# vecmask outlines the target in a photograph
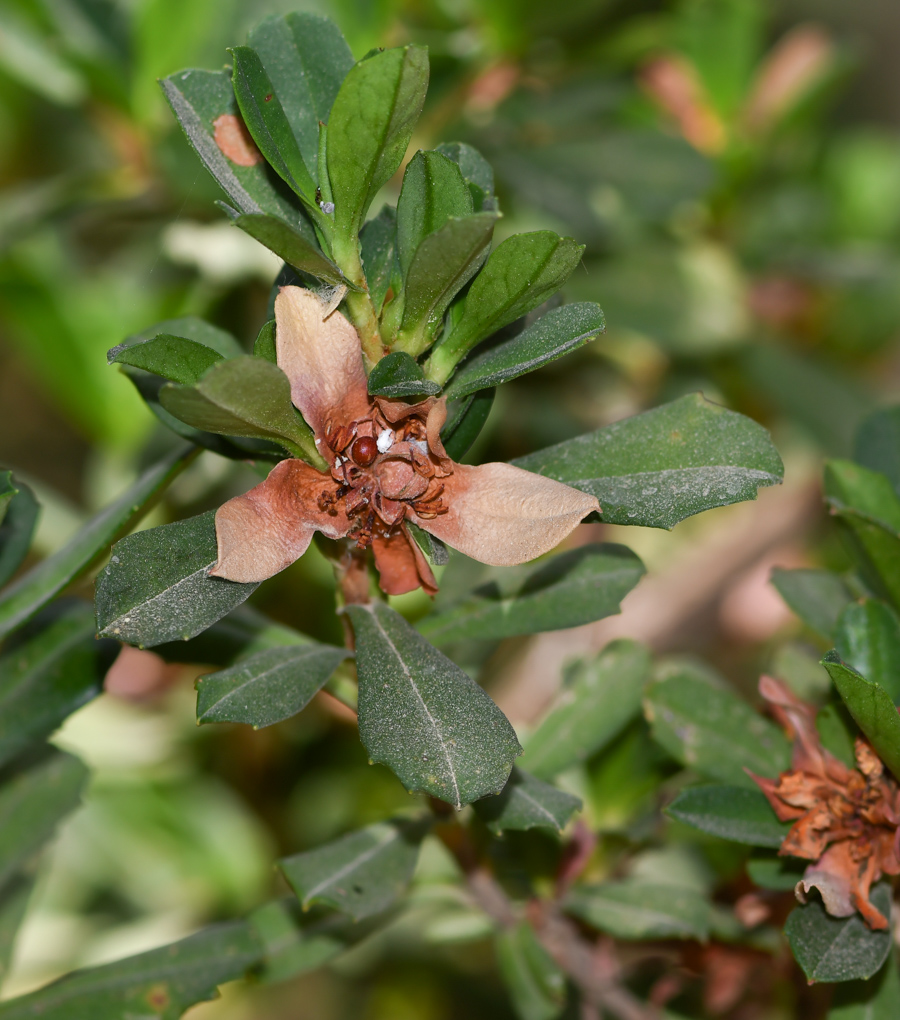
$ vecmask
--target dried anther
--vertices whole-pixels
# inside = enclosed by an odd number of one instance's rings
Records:
[[[778,853],[812,861],[794,891],[802,903],[814,887],[820,892],[826,911],[836,917],[848,917],[858,911],[871,929],[886,929],[888,921],[869,899],[871,885],[884,875],[900,875],[900,787],[867,742],[857,737],[855,749],[857,768],[850,768],[832,755],[820,743],[812,707],[797,699],[783,684],[767,676],[760,679],[760,691],[795,741],[791,769],[774,780],[753,776],[780,820],[794,822]]]

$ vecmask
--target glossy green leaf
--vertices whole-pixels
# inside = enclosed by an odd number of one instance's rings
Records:
[[[408,46],[384,51],[359,62],[347,74],[334,101],[328,123],[328,172],[335,204],[335,236],[355,245],[357,232],[375,195],[400,166],[422,107],[428,82],[428,61],[426,48],[419,46]]]
[[[44,619],[38,618],[0,658],[0,764],[8,761],[35,741],[48,736],[71,714],[101,692],[104,676],[119,649],[111,642],[98,643],[95,639],[94,615],[90,604],[75,600],[56,604]]]
[[[107,355],[108,362],[129,365],[179,383],[191,385],[199,381],[212,366],[223,359],[222,355],[209,347],[186,338],[164,333],[132,344],[127,342],[111,349]]]
[[[790,761],[790,744],[780,729],[728,690],[714,686],[706,680],[683,669],[648,687],[643,707],[655,739],[680,763],[712,779],[754,789],[755,785],[744,771],[744,767],[761,776],[774,776],[788,768]]]
[[[410,265],[418,247],[427,236],[438,230],[451,218],[466,217],[473,212],[472,196],[457,164],[438,152],[420,150],[407,165],[397,206],[397,237],[398,253],[402,275],[406,279]]]
[[[564,904],[568,911],[595,928],[622,939],[631,940],[666,938],[694,938],[703,940],[707,937],[710,920],[710,905],[702,895],[693,889],[679,886],[651,883],[636,878],[601,885],[580,887],[570,893]]]
[[[588,301],[564,306],[550,311],[515,336],[468,360],[446,388],[448,397],[461,397],[486,387],[498,385],[541,367],[588,343],[605,331],[605,318],[599,306]]]
[[[419,629],[435,644],[465,639],[496,639],[579,626],[619,612],[620,602],[642,577],[646,568],[627,547],[608,544],[591,544],[561,553],[530,567],[507,571],[502,582],[492,582],[477,589],[467,599],[443,612],[430,615],[420,622]]]
[[[61,819],[77,807],[88,778],[87,769],[77,758],[48,747],[44,756],[35,763],[10,775],[6,772],[0,774],[0,888],[10,882],[52,835]]]
[[[564,482],[599,497],[604,522],[670,529],[683,519],[711,508],[756,498],[757,488],[781,483],[784,468],[766,430],[748,418],[706,400],[701,394],[691,394],[652,410],[519,459],[513,462],[520,467]]]
[[[827,914],[821,901],[816,899],[793,909],[787,920],[784,931],[796,959],[810,982],[842,982],[869,978],[879,971],[891,950],[892,940],[890,927],[884,931],[872,931],[867,927],[859,914],[846,918],[835,918]],[[872,888],[870,900],[887,918],[891,916],[891,890],[888,882],[880,882]]]
[[[830,571],[818,569],[786,569],[776,568],[772,571],[771,582],[791,610],[809,627],[827,640],[832,641],[840,614],[852,599],[853,594],[841,578]]]
[[[248,723],[256,729],[277,723],[300,712],[327,681],[337,667],[349,654],[346,650],[310,642],[309,645],[275,648],[260,651],[227,669],[201,677],[197,682],[197,718],[199,723],[226,722]]]
[[[566,1002],[566,979],[559,967],[539,941],[532,925],[526,920],[498,931],[495,942],[497,962],[516,1014],[522,1020],[553,1020],[561,1014]]]
[[[124,494],[86,523],[64,547],[22,576],[0,596],[0,639],[33,616],[44,605],[90,566],[118,535],[129,529],[146,513],[169,484],[195,458],[196,447],[172,453],[144,472]]]
[[[810,861],[775,855],[754,855],[747,860],[746,867],[748,877],[757,885],[763,888],[778,891],[794,891]]]
[[[109,565],[98,576],[96,596],[97,624],[100,635],[143,647],[194,637],[246,600],[257,587],[256,583],[243,584],[208,575],[208,571],[217,560],[215,512],[211,511],[196,517],[129,535],[114,545]]]
[[[160,390],[160,402],[169,413],[192,427],[220,434],[271,440],[281,444],[292,453],[310,460],[316,452],[312,432],[293,407],[290,396],[290,383],[282,370],[267,361],[250,355],[217,363],[195,386],[179,386],[169,383]]]
[[[236,99],[244,122],[257,145],[268,162],[297,195],[314,207],[316,187],[284,110],[278,91],[269,77],[258,53],[249,46],[237,46],[230,50],[233,65],[232,82]]]
[[[510,830],[528,830],[534,828],[546,828],[561,831],[576,811],[581,810],[581,800],[514,767],[509,780],[500,794],[477,801],[474,806],[475,812],[495,835]]]
[[[868,739],[883,762],[900,779],[900,716],[888,692],[874,681],[870,680],[842,661],[836,652],[829,652],[822,661],[852,717]]]
[[[268,248],[293,267],[335,286],[351,286],[338,267],[319,250],[302,232],[283,220],[274,216],[262,214],[242,214],[233,219],[234,224]]]
[[[900,699],[900,620],[895,612],[885,603],[871,599],[865,599],[860,602],[853,602],[846,606],[837,623],[834,635],[835,648],[841,659],[864,676],[881,686],[896,704]]]
[[[403,618],[379,601],[368,606],[347,606],[356,637],[359,686],[359,733],[371,759],[388,765],[410,791],[423,791],[458,807],[503,789],[515,759],[521,751],[513,729],[500,710],[474,681],[417,633]]]
[[[763,793],[758,789],[724,785],[692,787],[682,792],[665,810],[669,816],[711,835],[742,844],[779,849],[791,826],[780,822]]]
[[[412,877],[418,858],[420,845],[429,827],[429,822],[396,820],[378,823],[356,831],[317,849],[282,859],[279,866],[304,907],[320,902],[350,915],[357,920],[382,912],[404,893]]]
[[[900,492],[900,407],[895,406],[877,411],[863,421],[857,433],[854,445],[854,461],[872,471],[879,472],[887,476],[896,492]]]
[[[216,997],[219,985],[242,977],[259,962],[263,951],[262,945],[252,926],[242,920],[210,927],[176,943],[110,963],[74,972],[32,993],[0,1004],[0,1020],[124,1020],[128,1018],[178,1020],[190,1006]]]
[[[21,565],[28,553],[40,511],[40,506],[29,487],[6,472],[9,477],[8,484],[10,491],[0,522],[0,586],[6,584],[13,576]]]
[[[438,381],[446,381],[461,358],[479,342],[539,305],[559,290],[580,262],[584,246],[547,230],[513,235],[494,250],[469,290],[462,315],[438,346],[429,360],[427,374]]]
[[[849,982],[843,983],[836,989],[832,1006],[827,1015],[827,1020],[896,1020],[898,1005],[900,1001],[900,975],[897,964],[896,953],[891,953],[880,971],[873,977],[866,981]]]
[[[393,207],[385,205],[377,216],[366,222],[360,232],[361,261],[363,266],[370,299],[376,314],[380,314],[394,277],[399,287],[399,264],[397,256],[396,212]]]
[[[461,461],[480,434],[486,423],[494,401],[496,390],[492,388],[474,393],[460,402],[449,418],[441,432],[441,438],[448,456],[455,461]]]
[[[459,142],[439,144],[437,151],[457,163],[464,179],[468,182],[473,197],[475,211],[496,211],[498,205],[495,194],[493,168],[473,146]]]
[[[424,238],[412,257],[406,280],[402,323],[394,346],[418,354],[429,346],[441,325],[445,311],[453,299],[481,267],[488,253],[497,216],[489,211],[461,218],[450,219],[433,233]]]
[[[523,762],[529,771],[542,778],[550,778],[583,761],[607,745],[640,713],[642,695],[650,670],[650,655],[646,648],[628,640],[613,641],[595,657],[577,662],[567,670],[563,688],[543,720],[527,742]]]
[[[394,352],[386,356],[376,363],[368,379],[368,392],[372,395],[382,396],[392,399],[402,399],[422,395],[434,395],[441,388],[436,384],[425,379],[421,368],[410,355],[402,352]]]

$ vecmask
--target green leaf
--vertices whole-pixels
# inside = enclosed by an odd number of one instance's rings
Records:
[[[221,150],[215,140],[215,122],[222,116],[239,116],[229,73],[225,71],[211,71],[191,69],[161,79],[160,84],[190,144],[233,205],[243,214],[273,214],[295,225],[303,221],[308,239],[314,244],[315,236],[311,226],[303,218],[300,204],[265,161],[246,166],[233,161]]]
[[[896,704],[900,699],[900,620],[892,609],[884,603],[871,599],[865,599],[860,602],[853,602],[846,606],[838,620],[834,636],[835,647],[842,661],[853,667],[857,671],[882,687]]]
[[[502,789],[521,748],[507,719],[481,688],[457,666],[435,649],[395,612],[380,602],[367,606],[347,606],[356,635],[359,684],[359,733],[372,761],[386,763],[410,791],[422,791],[459,807]]]
[[[201,634],[186,642],[182,640],[155,646],[154,652],[170,662],[193,663],[206,665],[227,666],[269,648],[309,644],[311,639],[291,628],[276,622],[249,606],[242,605],[214,624]]]
[[[587,759],[612,741],[640,711],[643,691],[650,669],[650,654],[644,647],[628,640],[613,641],[595,657],[577,662],[567,670],[563,688],[550,710],[527,742],[523,762],[530,771],[541,778],[550,778]]]
[[[692,787],[682,792],[666,809],[666,814],[677,820],[714,836],[746,845],[778,849],[791,827],[790,823],[780,822],[760,789],[723,785]]]
[[[196,316],[185,316],[158,322],[150,327],[130,336],[113,351],[123,350],[147,340],[151,340],[164,334],[187,339],[219,353],[224,358],[233,358],[246,353],[239,341],[229,332],[213,325]]]
[[[857,727],[843,703],[833,701],[822,707],[816,715],[815,723],[822,746],[850,768],[856,768],[855,745],[855,738],[857,734]]]
[[[19,491],[13,482],[11,470],[0,471],[0,525],[3,521],[9,504],[13,498]]]
[[[273,364],[277,364],[276,334],[276,322],[274,318],[266,322],[261,328],[254,343],[253,356],[267,361]]]
[[[635,554],[625,547],[609,544],[589,544],[554,556],[524,570],[514,569],[505,572],[504,582],[492,582],[477,589],[466,600],[444,612],[428,616],[419,623],[419,630],[436,644],[465,639],[497,639],[579,626],[619,612],[620,602],[644,574],[645,568]]]
[[[428,82],[428,61],[426,48],[419,46],[408,46],[384,51],[359,62],[349,71],[336,96],[328,123],[328,172],[335,204],[335,239],[355,244],[357,233],[374,196],[400,166],[422,107]]]
[[[511,236],[494,250],[469,290],[462,315],[431,356],[426,374],[442,383],[447,380],[461,358],[479,342],[538,306],[559,290],[580,262],[584,247],[570,238],[563,238],[551,231],[545,230]]]
[[[480,434],[486,423],[493,404],[496,391],[491,388],[474,393],[461,402],[457,411],[451,415],[441,432],[441,438],[448,456],[459,463]]]
[[[425,394],[432,395],[441,390],[437,384],[426,380],[421,368],[410,355],[402,352],[394,352],[379,360],[368,377],[368,390],[370,394],[394,399],[398,399]]]
[[[582,808],[581,800],[514,767],[509,780],[499,795],[476,801],[474,810],[496,836],[507,830],[528,830],[534,828],[548,828],[561,831],[574,813]]]
[[[793,891],[810,862],[796,858],[771,855],[769,856],[752,856],[747,860],[746,867],[748,877],[757,885],[763,888],[778,891]]]
[[[653,883],[638,879],[627,879],[622,881],[578,888],[568,895],[564,905],[568,911],[595,928],[622,939],[633,940],[668,938],[687,938],[706,939],[710,921],[710,906],[707,900],[695,890],[678,886]]]
[[[850,982],[842,983],[835,993],[832,1006],[827,1016],[827,1020],[895,1020],[900,999],[900,976],[897,965],[896,954],[892,953],[877,975],[867,981]]]
[[[555,1020],[563,1010],[566,1000],[566,980],[564,974],[540,943],[532,925],[526,920],[498,931],[495,942],[498,965],[516,1014],[522,1020]]]
[[[0,764],[7,762],[34,741],[48,736],[71,714],[101,692],[104,676],[119,649],[111,642],[98,643],[95,639],[94,615],[90,604],[74,600],[54,604],[46,619],[38,618],[0,658]]]
[[[256,729],[277,723],[300,712],[327,681],[336,668],[350,654],[343,649],[313,643],[305,645],[262,650],[227,669],[200,677],[197,682],[197,718],[199,723],[224,722],[248,723]]]
[[[564,306],[550,311],[515,336],[468,360],[445,390],[450,398],[465,396],[485,387],[498,385],[541,367],[586,344],[605,331],[605,318],[599,306],[588,301]]]
[[[191,385],[199,381],[212,366],[223,359],[222,355],[213,349],[189,339],[165,333],[133,343],[126,342],[111,349],[107,354],[108,364],[118,363],[132,366],[182,384]]]
[[[246,600],[259,584],[234,582],[207,575],[217,558],[215,510],[196,517],[129,535],[113,547],[110,563],[98,577],[96,596],[97,624],[100,635],[143,647],[194,637]]]
[[[840,659],[839,655],[833,651],[828,653],[822,661],[851,715],[884,763],[896,777],[900,778],[900,716],[889,694],[877,683],[866,678]]]
[[[728,690],[712,686],[708,681],[683,669],[648,687],[643,707],[654,737],[676,760],[706,776],[723,782],[756,789],[755,784],[744,772],[744,767],[762,776],[772,776],[789,769],[791,746],[781,730]]]
[[[8,975],[15,950],[17,935],[25,915],[35,882],[34,876],[30,873],[15,875],[0,891],[0,989]]]
[[[338,267],[319,250],[302,232],[278,217],[262,214],[243,214],[233,218],[233,224],[267,247],[294,268],[336,286],[344,285],[357,290],[344,276]]]
[[[449,220],[433,233],[424,238],[412,257],[405,285],[403,316],[395,347],[419,354],[429,346],[442,323],[445,311],[453,299],[481,267],[488,253],[497,215],[491,211]]]
[[[209,927],[181,941],[111,963],[74,972],[32,993],[0,1004],[0,1020],[98,1020],[102,1018],[178,1020],[191,1005],[217,997],[217,986],[244,976],[261,959],[262,946],[252,926],[243,920]]]
[[[342,82],[354,64],[353,56],[337,25],[329,18],[305,12],[295,12],[282,17],[268,18],[250,32],[249,43],[256,50],[279,97],[305,164],[314,176],[317,166],[319,135],[319,122],[327,123],[333,103]]]
[[[857,433],[854,445],[854,460],[865,468],[886,475],[896,492],[900,492],[900,407],[896,406],[877,411],[863,421]]]
[[[320,902],[350,915],[357,920],[382,912],[403,894],[412,877],[418,858],[420,845],[429,827],[428,821],[395,821],[377,823],[356,831],[317,849],[282,859],[279,866],[304,907]]]
[[[295,455],[310,460],[315,452],[313,433],[292,406],[288,378],[280,368],[262,359],[246,355],[216,364],[195,386],[179,386],[169,383],[160,390],[160,402],[169,413],[192,427],[220,434],[272,440],[278,443]]]
[[[397,276],[399,286],[399,265],[397,259],[396,211],[386,204],[377,216],[366,222],[360,232],[361,261],[363,266],[370,299],[376,314],[380,314],[394,277]]]
[[[463,177],[468,184],[473,197],[475,211],[497,211],[497,203],[495,195],[493,169],[484,157],[472,146],[459,142],[439,144],[436,151],[446,156],[458,165]]]
[[[839,616],[853,598],[853,594],[841,578],[831,571],[818,569],[790,569],[774,568],[771,575],[771,582],[791,610],[808,626],[828,641],[832,641]]]
[[[846,918],[835,918],[827,914],[821,901],[817,899],[795,908],[788,917],[784,931],[796,959],[810,982],[841,982],[870,978],[882,967],[891,949],[892,941],[890,925],[885,931],[872,931],[867,927],[859,914]],[[889,882],[880,882],[872,888],[870,897],[873,904],[889,919],[891,914],[891,892]]]
[[[278,92],[269,77],[257,51],[248,46],[237,46],[230,50],[233,62],[232,83],[236,99],[246,126],[265,158],[292,190],[314,208],[316,187],[284,110]]]
[[[169,484],[196,457],[197,447],[172,453],[144,472],[124,494],[85,524],[63,548],[37,565],[8,588],[0,598],[0,639],[25,622],[67,585],[83,573],[117,536],[132,527],[149,509]]]
[[[11,473],[5,472],[9,477],[9,485],[12,490],[6,503],[5,511],[0,519],[0,586],[6,584],[14,575],[27,555],[40,511],[40,507],[30,488],[12,477]]]
[[[48,747],[45,755],[34,764],[11,775],[4,771],[0,779],[0,889],[10,882],[51,837],[62,818],[78,806],[88,775],[87,769],[77,758]]]
[[[405,281],[417,249],[425,238],[441,228],[449,219],[469,216],[473,211],[472,197],[457,164],[438,152],[420,150],[407,165],[397,206],[397,244],[401,272]]]
[[[701,394],[691,394],[652,410],[516,460],[516,465],[574,486],[600,498],[603,522],[670,529],[683,519],[712,508],[756,498],[757,488],[781,483],[784,468],[766,430],[748,418],[706,400]]]

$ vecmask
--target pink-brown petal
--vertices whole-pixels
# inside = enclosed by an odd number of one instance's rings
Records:
[[[437,590],[437,585],[429,565],[418,546],[404,528],[393,532],[389,536],[375,535],[372,544],[375,561],[380,577],[380,586],[387,595],[400,595],[414,590],[421,586],[428,594],[434,594]]]
[[[349,522],[342,510],[332,515],[320,509],[317,498],[324,492],[333,492],[335,486],[331,478],[298,459],[283,460],[273,468],[267,479],[246,493],[227,501],[216,513],[218,560],[209,574],[238,582],[256,582],[264,580],[286,568],[306,551],[316,529],[332,538],[344,537],[349,528]]]
[[[445,488],[442,499],[449,511],[431,520],[418,518],[411,509],[408,517],[427,531],[469,557],[490,565],[514,565],[523,563],[547,552],[568,536],[588,513],[601,509],[596,498],[559,482],[504,463],[490,463],[474,467],[454,464],[454,472],[443,480]]]
[[[355,329],[338,310],[322,320],[326,307],[314,292],[295,286],[282,287],[275,303],[277,363],[290,380],[292,401],[320,439],[324,437],[327,425],[341,426],[369,415],[371,407],[359,338]],[[320,451],[327,456],[325,448]]]

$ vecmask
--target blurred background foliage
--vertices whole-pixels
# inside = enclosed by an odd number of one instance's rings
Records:
[[[216,211],[217,190],[187,146],[154,80],[186,66],[217,67],[263,16],[301,7],[333,16],[359,56],[373,46],[415,41],[430,46],[433,85],[411,151],[457,138],[478,146],[495,166],[504,217],[499,236],[547,226],[589,245],[566,297],[600,301],[610,326],[606,336],[571,357],[503,387],[475,457],[511,458],[697,389],[770,427],[787,463],[786,486],[755,504],[715,511],[667,533],[630,531],[623,537],[644,557],[653,575],[613,621],[495,648],[487,672],[492,692],[516,724],[527,726],[555,691],[565,657],[627,633],[663,652],[700,656],[748,692],[760,667],[776,667],[800,689],[823,688],[816,639],[793,622],[767,583],[770,567],[845,563],[817,499],[820,458],[849,454],[860,418],[900,392],[900,10],[889,0],[793,0],[571,1],[503,0],[256,0],[6,0],[0,7],[0,461],[34,486],[44,506],[37,548],[51,552],[169,442],[123,375],[106,365],[106,349],[159,320],[191,313],[228,328],[249,344],[263,320],[277,261]],[[45,865],[5,995],[23,991],[66,969],[142,950],[251,907],[273,891],[272,855],[301,851],[408,805],[408,796],[385,768],[367,768],[351,722],[322,703],[273,730],[195,729],[189,672],[145,658],[135,661],[116,693],[77,713],[57,738],[95,770],[87,804],[68,822]],[[440,885],[449,865],[434,845],[422,860],[415,910],[327,970],[279,988],[236,992],[189,1013],[198,1020],[363,1017],[368,1020],[512,1016],[484,940],[482,918]],[[681,867],[693,882],[729,881],[735,866],[671,826],[668,864],[651,856],[662,824],[656,808],[674,766],[638,723],[588,765],[578,781],[588,821],[601,835],[591,867],[599,878],[615,870],[627,844],[649,847],[633,866],[649,874]],[[338,640],[326,564],[313,551],[254,596],[266,612],[324,640]],[[199,512],[246,488],[253,475],[208,453],[178,482],[148,524]],[[706,1013],[732,1016],[721,968],[711,957],[679,964],[706,982]],[[791,1016],[799,990],[784,967],[765,1016]],[[535,841],[533,875],[548,869]],[[615,526],[590,525],[606,538],[622,537]],[[420,594],[399,603],[414,614]]]

